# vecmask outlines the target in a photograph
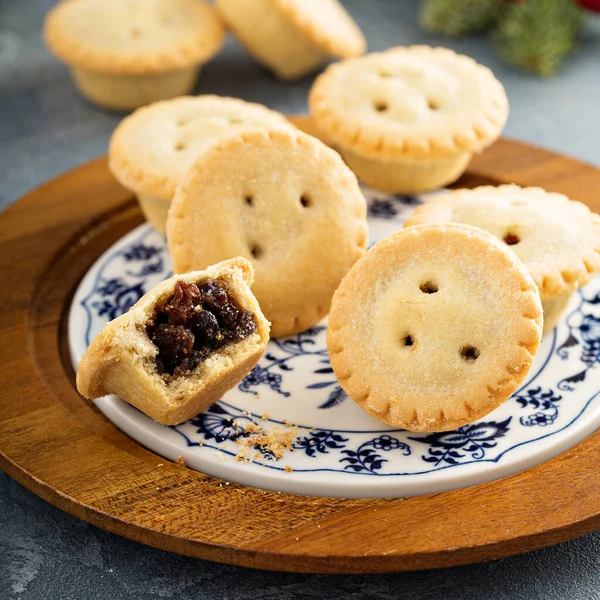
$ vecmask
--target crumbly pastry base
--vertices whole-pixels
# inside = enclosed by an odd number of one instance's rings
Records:
[[[147,221],[160,233],[166,236],[166,226],[169,208],[171,203],[170,200],[146,194],[137,194],[137,199],[141,209]]]
[[[281,80],[295,80],[315,70],[326,61],[328,54],[322,50],[301,31],[283,14],[278,10],[272,0],[217,0],[217,9],[238,40],[254,58],[266,66]]]
[[[473,227],[451,223],[446,225],[429,225],[405,229],[379,242],[353,266],[336,291],[332,304],[327,335],[327,344],[332,367],[341,385],[348,395],[373,417],[390,425],[414,431],[448,431],[480,419],[500,405],[516,391],[531,368],[541,340],[542,310],[538,291],[531,277],[516,255],[489,233]]]
[[[161,424],[176,425],[200,413],[222,397],[225,392],[235,386],[255,365],[264,351],[269,340],[269,325],[250,289],[253,273],[250,263],[242,258],[235,258],[215,265],[203,271],[187,273],[162,282],[147,293],[125,314],[108,323],[100,334],[93,340],[80,363],[77,375],[77,388],[84,397],[91,399],[114,393]],[[256,332],[244,339],[219,350],[209,357],[188,375],[180,376],[168,383],[157,373],[155,359],[159,349],[149,340],[145,327],[154,314],[155,307],[170,297],[179,278],[194,283],[217,279],[226,286],[240,307],[253,313],[257,327]]]
[[[567,292],[554,297],[542,300],[542,304],[544,316],[543,334],[548,334],[553,330],[561,319],[573,295],[573,292]]]
[[[107,371],[104,382],[105,388],[115,394],[159,423],[165,425],[178,425],[198,415],[223,397],[226,392],[237,385],[255,366],[263,353],[264,349],[240,360],[236,359],[234,364],[224,361],[220,364],[213,361],[212,368],[223,370],[223,374],[211,384],[210,388],[201,393],[191,390],[180,398],[172,400],[159,389],[160,384],[148,379],[147,375],[136,369],[119,368]]]
[[[71,71],[74,82],[81,93],[90,101],[104,108],[121,111],[126,110],[132,110],[151,103],[172,98],[186,94],[193,90],[198,80],[200,69],[195,66],[190,68],[153,74],[139,75],[118,75],[93,71],[80,67],[73,67]]]
[[[224,140],[203,154],[194,164],[178,188],[170,207],[167,224],[167,238],[175,272],[186,272],[232,256],[244,256],[253,263],[256,278],[252,289],[272,327],[272,337],[295,334],[319,322],[328,312],[334,291],[353,263],[364,254],[367,241],[366,203],[355,177],[338,154],[314,138],[298,131],[275,129],[258,129]],[[215,198],[219,198],[218,219],[214,218]]]
[[[415,160],[398,158],[387,160],[383,160],[364,157],[349,150],[340,148],[340,152],[345,161],[361,181],[377,189],[395,193],[414,194],[442,187],[454,182],[464,173],[472,157],[472,153],[467,152],[454,157],[435,160]]]

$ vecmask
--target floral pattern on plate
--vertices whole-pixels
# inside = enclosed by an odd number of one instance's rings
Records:
[[[120,428],[155,452],[173,460],[182,455],[188,466],[225,479],[284,492],[345,497],[399,496],[442,491],[503,477],[542,462],[582,440],[600,425],[600,282],[598,278],[576,295],[562,323],[544,339],[536,361],[524,385],[512,398],[484,419],[451,432],[419,434],[393,429],[367,416],[341,389],[331,369],[325,343],[326,321],[292,337],[272,340],[258,365],[239,385],[201,415],[177,427],[163,427],[112,395],[95,401],[99,409]],[[109,248],[92,267],[76,291],[69,318],[69,337],[73,362],[76,366],[89,343],[107,322],[127,310],[138,298],[172,272],[165,239],[148,225],[142,225]],[[388,195],[363,187],[368,203],[371,244],[399,229],[414,207],[427,200],[427,196]],[[293,447],[278,461],[268,448],[252,447],[252,462],[239,461],[240,446],[252,442],[252,430],[290,431],[293,425]]]

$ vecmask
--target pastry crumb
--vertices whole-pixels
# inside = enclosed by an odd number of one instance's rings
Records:
[[[250,448],[246,446],[243,446],[236,455],[235,459],[240,462],[251,462],[250,455]],[[239,439],[235,443],[240,442],[241,445],[241,442]]]
[[[165,521],[165,515],[157,515],[154,519],[155,522],[160,522]]]
[[[243,462],[252,462],[264,456],[273,460],[280,460],[286,451],[293,451],[293,444],[297,436],[297,426],[286,425],[286,429],[282,429],[278,427],[266,430],[261,426],[254,423],[249,423],[244,430],[245,437],[236,439],[236,444],[242,446],[236,456],[236,460]],[[255,451],[251,456],[251,450]]]
[[[264,431],[258,432],[247,439],[247,443],[258,450],[263,454],[268,455],[274,460],[280,460],[286,451],[291,449],[296,438],[297,430],[297,426],[287,430],[282,430],[275,428],[266,432]]]
[[[289,465],[285,465],[284,470],[284,471],[289,473],[293,472],[293,468]]]
[[[249,434],[256,433],[262,431],[262,428],[258,425],[252,422],[248,424],[247,424],[245,428],[244,429],[244,433]]]
[[[176,461],[176,465],[177,464],[181,466],[185,466],[185,461],[183,457],[184,456],[179,456]]]

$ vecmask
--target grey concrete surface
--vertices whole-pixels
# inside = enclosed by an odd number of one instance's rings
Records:
[[[214,564],[178,556],[142,546],[85,524],[38,499],[0,472],[0,600],[121,599],[248,599],[337,598],[348,600],[365,598],[442,599],[600,599],[600,532],[549,549],[481,565],[426,572],[372,576],[314,576],[261,572]],[[63,66],[53,60],[41,44],[40,29],[52,0],[0,0],[0,209],[30,189],[60,173],[105,152],[110,133],[122,116],[100,111],[77,95]],[[346,0],[346,5],[363,27],[372,50],[413,43],[445,44],[491,67],[506,87],[512,108],[505,134],[564,152],[600,166],[600,22],[594,18],[588,23],[578,52],[569,58],[562,72],[553,80],[541,80],[509,68],[495,54],[487,37],[445,40],[423,34],[416,25],[417,3],[413,0]],[[222,54],[205,68],[197,93],[229,94],[264,103],[283,112],[305,112],[307,92],[313,78],[286,84],[277,82],[230,40]]]

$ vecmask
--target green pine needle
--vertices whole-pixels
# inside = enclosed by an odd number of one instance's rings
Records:
[[[583,11],[571,0],[526,0],[507,5],[496,30],[494,36],[496,47],[500,55],[509,63],[542,76],[551,76],[555,74],[562,61],[575,47],[578,33],[583,21]]]
[[[421,7],[420,22],[422,28],[431,32],[453,37],[472,33],[484,30],[492,26],[499,12],[499,0],[425,0]]]

